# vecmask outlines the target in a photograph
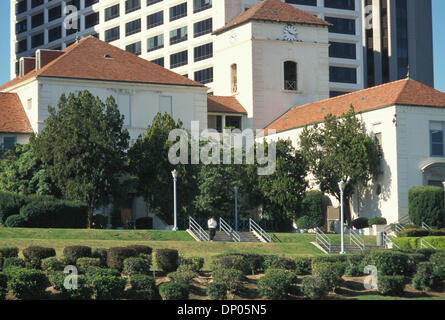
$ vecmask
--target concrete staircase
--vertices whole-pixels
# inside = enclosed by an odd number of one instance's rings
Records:
[[[345,252],[348,254],[358,254],[362,252],[362,251],[359,247],[355,245],[345,244]],[[331,254],[339,254],[341,250],[341,244],[332,244],[331,247]],[[381,249],[385,247],[381,246],[366,246],[365,250],[366,249]]]
[[[240,237],[240,242],[260,242],[260,240],[251,232],[237,232]],[[233,241],[226,232],[222,231],[217,231],[215,235],[214,241],[217,242],[233,242]]]

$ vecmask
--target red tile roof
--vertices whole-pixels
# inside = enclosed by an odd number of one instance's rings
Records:
[[[340,116],[349,110],[352,104],[356,113],[359,113],[394,105],[426,106],[429,107],[445,107],[445,93],[439,91],[414,80],[406,79],[402,79],[397,81],[366,89],[336,97],[311,103],[293,108],[268,125],[265,129],[273,129],[279,132],[321,122],[323,121],[325,116],[329,114],[336,116]]]
[[[238,101],[235,97],[227,96],[218,96],[208,95],[208,112],[234,113],[247,114],[247,112],[244,108]]]
[[[214,31],[214,34],[218,34],[245,23],[252,20],[263,21],[268,21],[286,23],[292,23],[325,26],[329,26],[329,23],[293,6],[289,4],[285,3],[280,0],[263,0],[246,11],[220,29]]]
[[[27,116],[19,98],[17,94],[13,93],[0,93],[0,133],[24,133],[29,134],[33,132],[33,131]]]
[[[87,37],[72,45],[65,49],[64,54],[56,58],[51,62],[47,64],[39,70],[34,70],[30,72],[22,77],[18,77],[8,82],[0,87],[0,91],[26,80],[35,77],[51,77],[77,79],[99,80],[120,82],[143,83],[188,86],[203,86],[202,84],[189,79],[137,56],[93,37]]]

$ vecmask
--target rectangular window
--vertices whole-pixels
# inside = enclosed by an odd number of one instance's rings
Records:
[[[5,151],[10,149],[14,147],[17,141],[17,138],[15,137],[3,137],[3,150]]]
[[[208,9],[212,7],[212,0],[194,0],[194,13],[195,13]]]
[[[54,7],[48,10],[48,21],[52,21],[57,19],[61,17],[62,15],[62,10],[60,5],[55,7]]]
[[[185,65],[188,63],[188,51],[187,50],[173,54],[170,55],[170,67],[171,69]]]
[[[62,35],[62,30],[61,26],[58,26],[49,30],[48,31],[48,38],[49,42],[51,42],[60,39]]]
[[[169,11],[170,13],[170,21],[173,21],[181,18],[187,16],[187,2],[184,2],[184,3],[171,7]]]
[[[85,29],[91,28],[92,27],[98,24],[99,24],[99,12],[95,12],[95,13],[90,14],[87,16],[85,16]]]
[[[155,36],[147,40],[147,52],[148,52],[163,48],[164,46],[164,36],[162,33],[161,35]]]
[[[155,59],[151,61],[151,62],[156,64],[162,67],[164,67],[164,59],[163,57],[161,58]]]
[[[44,2],[44,0],[32,0],[31,3],[31,8],[36,8],[38,6],[42,5]]]
[[[355,35],[356,33],[355,20],[351,19],[338,18],[334,17],[327,17],[326,15],[325,20],[333,25],[329,27],[329,32],[332,33],[346,34]]]
[[[202,45],[194,48],[194,60],[195,62],[207,59],[213,57],[213,43],[207,43],[209,44]]]
[[[27,51],[27,40],[26,38],[21,40],[16,43],[16,54],[21,53],[25,51]]]
[[[31,17],[31,24],[32,28],[38,27],[44,23],[44,16],[43,12],[38,14],[37,14]]]
[[[213,82],[213,68],[208,68],[206,69],[200,70],[195,72],[194,75],[194,80],[204,84],[208,83]]]
[[[120,8],[119,4],[114,5],[105,9],[105,21],[108,21],[115,18],[119,17],[120,13]]]
[[[75,6],[79,11],[80,9],[80,0],[70,0],[72,1],[67,1],[66,4],[66,6]]]
[[[170,45],[171,45],[182,42],[187,40],[188,35],[187,34],[187,27],[185,26],[186,27],[179,28],[171,31],[170,34]]]
[[[241,123],[241,117],[237,116],[226,116],[226,128],[237,129],[238,129],[242,130]]]
[[[312,6],[317,6],[317,0],[287,0],[284,2],[291,4],[303,5]]]
[[[430,132],[431,152],[431,156],[440,156],[440,157],[444,156],[444,123],[442,122],[431,121],[430,124]]]
[[[141,8],[140,1],[141,0],[127,0],[125,3],[125,9],[126,13],[129,13],[137,10]]]
[[[126,46],[126,51],[130,52],[136,55],[140,55],[141,53],[141,41],[134,43]]]
[[[70,35],[77,33],[80,29],[80,18],[78,18],[77,24],[77,28],[73,27],[69,28],[70,29],[66,29],[66,34],[67,36]]]
[[[16,23],[16,34],[23,33],[21,32],[26,32],[27,30],[27,19],[21,21]]]
[[[21,1],[16,3],[16,14],[19,14],[24,12],[27,11],[27,0],[23,0]]]
[[[163,0],[147,0],[147,6],[153,5],[153,4],[161,2]]]
[[[159,25],[162,25],[163,23],[163,11],[158,11],[160,12],[157,12],[148,16],[147,17],[147,29],[153,28]]]
[[[94,4],[98,3],[100,1],[98,0],[85,0],[85,8],[86,8],[93,5]]]
[[[355,0],[324,0],[324,6],[327,8],[341,9],[348,10],[355,10]]]
[[[141,31],[141,19],[138,19],[127,23],[126,26],[126,36],[128,36],[137,33]]]
[[[43,45],[44,41],[44,32],[40,33],[31,37],[31,47],[34,48],[38,47],[39,46]]]
[[[120,38],[120,31],[119,26],[116,27],[105,31],[105,40],[106,42],[110,42],[116,40]]]
[[[198,37],[212,32],[212,18],[210,18],[208,19],[194,23],[194,37]]]
[[[330,82],[348,83],[355,84],[357,83],[357,73],[355,68],[339,67],[335,67],[331,66],[330,69]]]
[[[329,53],[329,57],[337,58],[350,59],[356,59],[356,44],[337,42],[330,42]]]

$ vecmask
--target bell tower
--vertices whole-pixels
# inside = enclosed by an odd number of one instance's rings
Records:
[[[264,0],[243,13],[223,27],[215,31],[214,50],[214,95],[234,96],[248,112],[247,126],[254,129],[261,129],[291,108],[311,102],[329,98],[328,23],[310,14],[296,8],[279,0]]]

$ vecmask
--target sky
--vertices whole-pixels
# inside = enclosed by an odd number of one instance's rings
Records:
[[[443,17],[445,13],[445,0],[432,0],[433,10],[433,26],[434,60],[435,88],[445,93],[445,20]],[[8,81],[10,74],[10,11],[9,7],[10,5],[10,0],[1,0],[0,9],[0,39],[2,39],[0,47],[0,85]],[[424,0],[416,0],[420,2]]]

